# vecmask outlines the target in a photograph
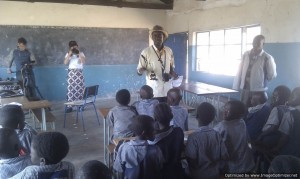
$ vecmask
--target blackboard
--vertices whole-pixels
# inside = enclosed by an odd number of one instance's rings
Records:
[[[60,27],[38,26],[22,26],[0,25],[0,66],[8,66],[8,56],[10,52],[16,48],[18,37],[24,37],[27,41],[27,48],[34,54],[39,66],[62,65],[66,54],[68,50],[68,42],[71,40],[75,40],[78,42],[80,50],[86,55],[86,65],[106,65],[129,64],[137,64],[141,51],[149,45],[149,33],[148,29],[142,28],[95,28],[73,27]]]

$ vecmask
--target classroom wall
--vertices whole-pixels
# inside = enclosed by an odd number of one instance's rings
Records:
[[[146,28],[151,29],[155,24],[164,25],[166,16],[164,10],[154,10],[112,7],[85,5],[58,4],[54,3],[40,3],[22,2],[0,1],[0,25],[11,25],[52,26],[101,27],[110,28]],[[84,71],[86,85],[100,84],[99,98],[109,98],[113,97],[118,89],[123,88],[127,88],[134,94],[145,82],[145,77],[141,77],[136,74],[136,64],[125,65],[97,65],[85,66]],[[44,97],[49,100],[66,100],[66,66],[60,66],[42,67],[34,67],[37,85]],[[13,77],[6,73],[6,67],[0,67],[0,78]],[[136,57],[136,61],[138,62],[139,57]]]
[[[192,0],[181,1],[177,0],[173,11],[168,11],[167,14],[166,26],[170,33],[183,32],[189,32],[189,75],[190,79],[204,82],[230,88],[233,82],[233,76],[214,75],[195,71],[195,59],[194,32],[199,31],[204,31],[243,26],[248,25],[257,24],[261,24],[262,33],[266,38],[265,50],[274,56],[277,67],[278,77],[269,83],[269,94],[278,85],[285,84],[292,88],[300,85],[300,73],[299,69],[300,65],[300,23],[298,19],[300,16],[299,6],[300,8],[300,1],[296,0],[211,0],[203,2]]]

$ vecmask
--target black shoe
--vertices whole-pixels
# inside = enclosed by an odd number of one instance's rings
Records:
[[[69,113],[73,111],[72,107],[67,107],[65,110],[66,113]]]

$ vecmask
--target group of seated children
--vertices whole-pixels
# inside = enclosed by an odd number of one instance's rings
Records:
[[[264,92],[256,92],[254,93],[251,101],[253,106],[248,109],[248,113],[245,118],[247,129],[252,147],[255,152],[255,159],[258,164],[262,162],[263,166],[259,171],[267,172],[270,162],[276,155],[291,155],[296,157],[300,157],[300,143],[297,138],[300,134],[299,130],[300,124],[296,119],[300,119],[299,109],[300,111],[300,87],[295,88],[291,93],[289,88],[283,85],[280,85],[274,89],[271,100],[271,106],[267,102],[267,98]]]
[[[292,93],[286,86],[278,86],[274,91],[272,96],[271,105],[268,105],[266,92],[255,92],[251,100],[252,106],[247,110],[246,106],[240,101],[229,101],[224,105],[223,116],[223,120],[211,129],[209,124],[216,118],[216,109],[209,103],[205,102],[200,104],[197,108],[197,119],[199,128],[190,134],[184,147],[184,136],[183,131],[187,130],[187,111],[182,109],[180,105],[181,95],[179,89],[174,88],[169,91],[167,97],[167,103],[148,103],[154,95],[146,93],[152,91],[149,87],[143,86],[141,94],[142,100],[133,104],[138,109],[136,115],[128,122],[124,121],[127,127],[126,130],[132,131],[131,136],[136,136],[132,141],[123,143],[119,148],[113,167],[122,177],[129,178],[183,178],[188,174],[192,179],[205,178],[218,178],[225,173],[248,173],[261,171],[256,165],[258,153],[263,151],[263,155],[268,149],[272,156],[270,162],[274,157],[274,163],[277,163],[289,161],[299,164],[300,150],[300,143],[296,136],[300,136],[300,121],[300,87],[294,89]],[[124,111],[120,118],[116,119],[114,114],[116,111],[111,110],[111,119],[115,120],[123,120],[126,116]],[[182,169],[182,151],[188,163],[188,169]],[[126,109],[134,110],[129,106],[130,98],[130,93],[127,91]],[[117,96],[121,90],[117,94],[116,98],[120,106],[125,105],[120,103],[119,99],[125,96]],[[270,168],[269,172],[275,171],[271,169],[273,163],[269,163]],[[290,159],[289,156],[294,156],[297,160]],[[281,157],[281,155],[289,155],[286,157]]]
[[[291,92],[286,86],[279,86],[274,90],[270,107],[267,103],[267,97],[265,93],[261,92],[254,93],[252,99],[252,106],[247,110],[244,104],[240,101],[229,101],[224,105],[222,121],[211,129],[210,124],[216,117],[216,110],[210,103],[204,102],[197,107],[196,118],[198,122],[198,129],[194,130],[188,137],[184,146],[184,132],[187,128],[187,111],[179,105],[182,97],[179,89],[174,88],[169,91],[167,97],[167,103],[160,103],[153,99],[153,90],[148,86],[142,86],[140,93],[142,99],[130,107],[130,92],[124,88],[116,93],[116,101],[120,104],[109,111],[108,118],[113,128],[113,139],[134,136],[132,140],[123,143],[119,146],[113,167],[118,177],[132,179],[136,178],[151,179],[179,179],[188,177],[193,179],[206,178],[218,178],[225,173],[232,174],[257,172],[256,164],[257,156],[266,155],[270,156],[268,169],[270,173],[299,173],[300,159],[300,143],[298,139],[300,132],[300,87],[296,88]],[[95,160],[84,163],[75,176],[73,163],[62,161],[69,152],[69,144],[65,135],[59,132],[44,132],[39,134],[25,122],[24,114],[20,106],[14,105],[6,105],[0,109],[0,178],[32,179],[51,178],[80,178],[84,179],[103,178],[108,179],[112,177],[110,170],[102,163]],[[182,157],[187,160],[188,167],[183,168]]]
[[[6,179],[10,178],[15,179],[39,179],[62,178],[71,179],[75,178],[75,174],[74,165],[69,162],[61,161],[65,158],[69,151],[69,145],[68,140],[65,135],[59,132],[45,132],[37,134],[37,133],[32,127],[25,123],[25,119],[23,111],[19,105],[6,105],[0,109],[0,179]],[[81,167],[77,173],[76,178],[85,179],[94,179],[98,178],[111,179],[111,173],[107,167],[102,163],[98,161],[90,161]]]

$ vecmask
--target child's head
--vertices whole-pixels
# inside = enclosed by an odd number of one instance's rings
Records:
[[[267,93],[263,91],[259,91],[255,92],[252,92],[251,103],[252,106],[256,106],[261,104],[265,104],[263,103],[267,102],[268,98]]]
[[[76,176],[76,179],[111,179],[111,173],[108,167],[101,162],[96,160],[93,160],[86,162],[79,170]]]
[[[173,88],[169,90],[167,94],[167,100],[168,104],[172,106],[175,106],[179,105],[180,102],[182,98],[182,96],[181,92],[179,88]]]
[[[238,119],[242,118],[245,114],[246,112],[246,108],[245,104],[240,101],[229,101],[225,104],[223,113],[224,119],[225,120],[229,121],[231,120]]]
[[[154,95],[153,94],[153,90],[150,86],[146,85],[145,85],[141,87],[140,91],[140,95],[141,99],[152,99]]]
[[[16,133],[13,129],[7,128],[0,128],[0,159],[6,159],[18,157],[19,153],[19,140]]]
[[[131,129],[136,136],[143,140],[153,140],[154,138],[154,121],[152,117],[145,115],[138,115],[134,117],[133,120],[132,124],[130,126]]]
[[[289,99],[291,92],[291,91],[288,87],[284,85],[279,85],[281,86],[277,86],[274,90],[272,94],[271,103],[273,107],[280,105],[285,105],[286,103]]]
[[[274,158],[271,162],[268,172],[268,173],[272,174],[293,173],[299,173],[300,169],[300,159],[297,157],[290,155],[278,155],[278,156]]]
[[[17,105],[7,105],[1,108],[0,109],[0,125],[3,127],[7,128],[16,129],[18,128],[22,130],[24,127],[25,123],[25,119],[23,111],[21,107]]]
[[[59,132],[43,132],[34,137],[32,142],[31,149],[31,159],[32,163],[37,165],[38,164],[45,165],[56,164],[60,162],[67,154],[69,151],[69,145],[68,140],[65,135]]]
[[[120,105],[127,106],[130,102],[130,97],[131,99],[130,94],[130,92],[126,89],[123,89],[119,90],[116,94],[116,100]]]
[[[203,102],[197,107],[197,111],[196,118],[198,121],[199,126],[206,126],[210,124],[214,119],[216,115],[216,111],[213,105],[207,102]]]
[[[288,102],[289,105],[292,106],[296,106],[300,105],[300,87],[296,87],[292,92],[290,96],[290,98]]]
[[[154,109],[154,117],[155,121],[156,121],[161,125],[165,127],[169,126],[170,124],[171,119],[172,121],[173,115],[172,111],[170,107],[167,103],[160,103],[156,105]]]

